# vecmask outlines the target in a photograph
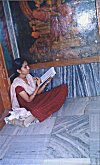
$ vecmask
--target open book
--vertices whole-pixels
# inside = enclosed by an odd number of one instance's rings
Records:
[[[56,73],[55,69],[53,68],[55,67],[51,67],[45,74],[40,77],[41,81],[41,82],[40,86],[50,78],[53,78]]]

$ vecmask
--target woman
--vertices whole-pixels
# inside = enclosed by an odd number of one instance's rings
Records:
[[[51,80],[46,81],[40,88],[40,82],[41,84],[40,78],[36,77],[32,77],[29,73],[29,69],[30,69],[26,60],[22,60],[21,58],[16,58],[15,61],[14,65],[16,72],[16,76],[17,76],[14,80],[11,86],[11,95],[12,109],[20,108],[24,108],[31,112],[33,116],[39,120],[40,122],[44,121],[47,117],[51,116],[51,114],[59,110],[62,105],[63,105],[67,95],[68,90],[67,89],[66,85],[61,85],[50,90],[51,91],[43,92],[43,91],[47,85],[50,81]]]

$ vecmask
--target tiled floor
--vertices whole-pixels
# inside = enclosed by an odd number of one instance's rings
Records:
[[[81,116],[70,116],[58,117],[55,122],[55,124],[52,131],[51,136],[49,143],[47,152],[46,153],[48,158],[84,158],[89,158],[89,119],[88,115],[83,115]]]
[[[55,113],[49,118],[43,122],[39,123],[33,124],[27,128],[22,128],[17,126],[15,127],[11,125],[6,125],[0,132],[0,165],[91,165],[100,165],[100,96],[95,97],[91,97],[70,99],[66,99],[64,106],[56,113]],[[91,164],[90,162],[91,159]]]

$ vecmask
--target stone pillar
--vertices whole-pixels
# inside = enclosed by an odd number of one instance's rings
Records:
[[[14,58],[15,59],[19,57],[20,57],[18,47],[16,38],[14,29],[12,17],[11,12],[10,5],[8,0],[4,0],[3,2],[2,0],[5,15],[8,29],[10,40],[13,54]]]

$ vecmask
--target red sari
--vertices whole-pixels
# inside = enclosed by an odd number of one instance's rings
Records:
[[[24,91],[24,88],[20,86],[17,86],[16,89],[15,88],[17,98],[21,108],[22,107],[23,107],[30,111],[33,115],[35,117],[41,122],[50,116],[51,116],[51,114],[59,110],[64,103],[65,100],[67,95],[68,95],[68,89],[66,85],[61,85],[59,86],[54,88],[49,91],[42,93],[38,95],[30,102],[27,102],[18,94],[22,91]]]

